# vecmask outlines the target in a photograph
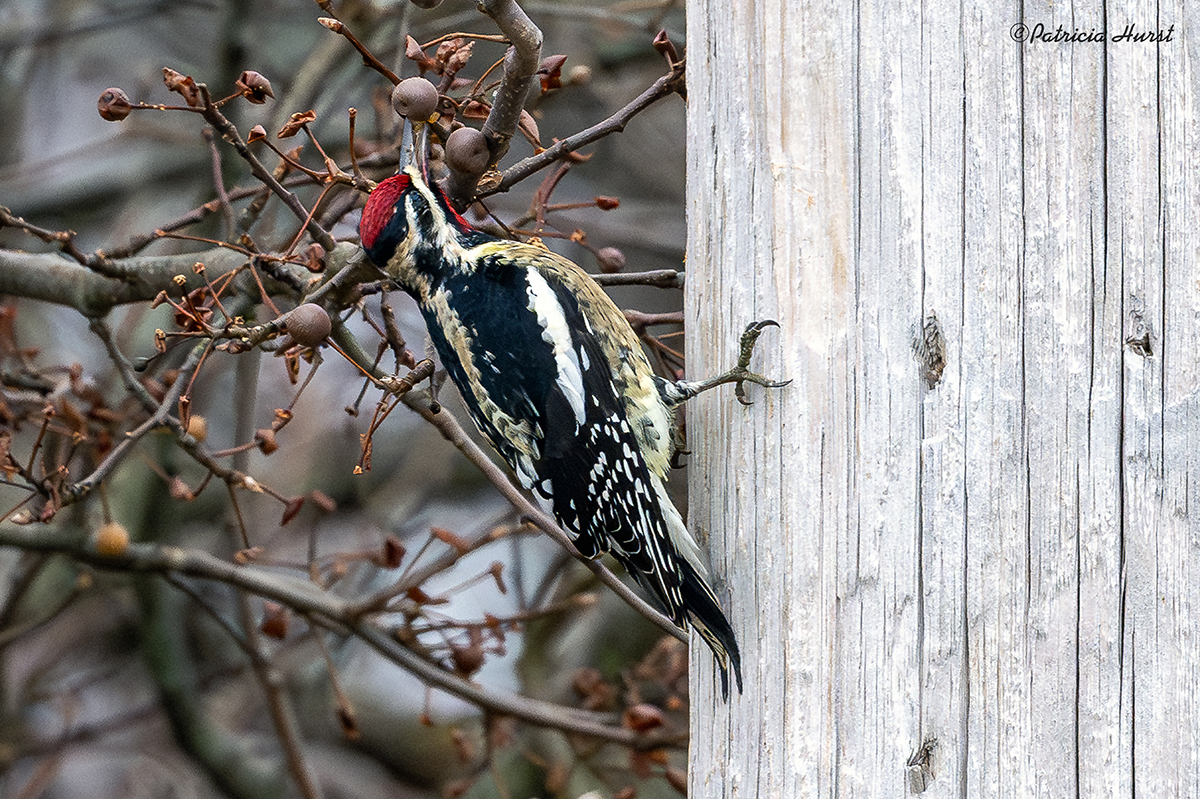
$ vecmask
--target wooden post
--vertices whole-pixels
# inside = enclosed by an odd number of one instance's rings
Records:
[[[1200,796],[1200,244],[1200,6],[1175,2],[928,6],[895,0],[692,3],[688,7],[689,242],[687,303],[689,371],[699,377],[729,366],[746,323],[774,317],[783,327],[762,337],[753,366],[795,383],[779,392],[752,388],[753,408],[741,408],[728,392],[709,392],[688,408],[692,525],[710,551],[718,586],[741,640],[747,691],[723,704],[706,649],[694,643],[691,797],[906,796]],[[1135,34],[1173,31],[1168,42],[1123,38]]]

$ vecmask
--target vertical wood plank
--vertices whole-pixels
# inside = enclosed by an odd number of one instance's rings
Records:
[[[886,0],[847,7],[781,0],[749,7],[692,3],[689,9],[689,369],[715,371],[733,358],[737,335],[748,320],[774,315],[784,327],[764,337],[755,365],[796,382],[747,411],[720,394],[700,398],[689,413],[694,523],[712,552],[746,650],[747,694],[724,706],[714,695],[706,653],[695,650],[692,791],[694,796],[1111,796],[1200,794],[1200,526],[1190,505],[1200,488],[1200,245],[1193,242],[1200,202],[1200,41],[1186,34],[1200,8],[1135,0],[1070,6],[1039,0],[1014,8],[969,2],[934,10]],[[945,370],[932,387],[923,382],[911,341],[934,315],[945,341]],[[1014,42],[1009,32],[1017,21],[1046,32],[1107,29],[1107,42]],[[1131,22],[1140,30],[1177,26],[1171,43],[1111,41]]]

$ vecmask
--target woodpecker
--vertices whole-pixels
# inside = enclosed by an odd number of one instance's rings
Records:
[[[767,322],[747,328],[738,369],[707,381],[671,383],[655,374],[635,333],[610,297],[576,264],[539,246],[496,238],[471,226],[452,206],[444,192],[412,166],[380,183],[370,194],[360,221],[361,243],[368,257],[417,302],[440,360],[460,392],[476,426],[511,467],[521,485],[549,501],[556,518],[585,558],[611,553],[660,604],[679,628],[694,627],[712,650],[720,668],[723,695],[728,698],[730,670],[742,691],[739,648],[732,628],[713,591],[700,547],[687,529],[665,488],[673,451],[673,408],[696,393],[724,382],[737,382],[739,400],[743,381],[779,386],[746,370],[753,341]]]

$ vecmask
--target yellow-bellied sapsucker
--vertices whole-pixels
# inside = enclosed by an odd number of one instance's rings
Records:
[[[740,655],[734,633],[710,586],[702,553],[667,493],[666,482],[673,449],[673,407],[707,387],[728,381],[751,381],[775,386],[744,369],[750,353],[744,336],[741,368],[709,381],[671,383],[655,375],[635,333],[609,296],[575,263],[534,245],[497,239],[472,227],[455,211],[440,188],[428,186],[416,169],[411,167],[379,184],[369,197],[360,222],[361,242],[368,256],[417,301],[442,364],[458,388],[476,425],[513,469],[521,485],[550,501],[555,515],[584,557],[610,552],[664,607],[677,626],[693,625],[713,651],[720,666],[724,695],[728,695],[730,668],[741,691]],[[747,330],[751,347],[761,325]]]

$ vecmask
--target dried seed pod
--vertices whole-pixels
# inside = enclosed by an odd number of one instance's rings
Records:
[[[278,450],[278,445],[276,441],[275,432],[269,428],[262,428],[255,432],[254,440],[260,451],[265,455],[269,455]]]
[[[304,125],[313,122],[316,118],[315,111],[310,109],[309,111],[293,113],[289,118],[289,120],[277,134],[277,138],[282,139],[292,137],[302,129]]]
[[[541,91],[545,92],[562,87],[562,68],[567,59],[566,55],[557,54],[544,58],[537,73],[540,77]]]
[[[121,121],[128,117],[133,110],[133,106],[125,92],[121,89],[116,87],[109,87],[101,94],[97,104],[97,109],[101,117],[108,121]]]
[[[235,83],[236,87],[248,101],[254,104],[264,104],[268,98],[275,98],[269,81],[261,73],[251,70],[245,70]]]
[[[199,107],[204,103],[198,86],[192,77],[178,72],[164,66],[163,71],[164,83],[168,90],[179,93],[189,107]]]
[[[306,303],[293,310],[286,318],[286,329],[288,333],[297,343],[307,347],[315,347],[325,341],[332,329],[331,319],[326,311],[316,304]]]
[[[438,99],[437,88],[428,80],[418,77],[414,77],[403,80],[394,87],[391,96],[391,103],[397,114],[416,122],[426,122],[437,109]]]

